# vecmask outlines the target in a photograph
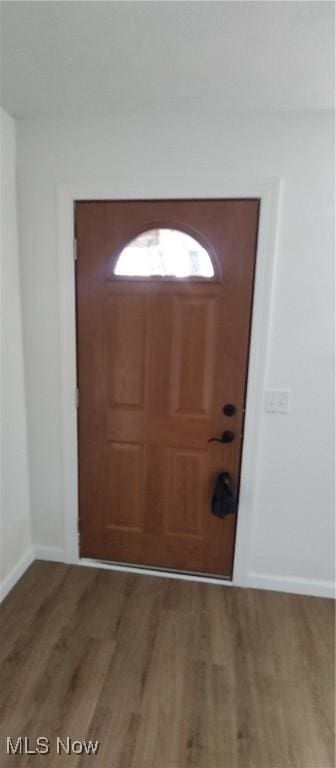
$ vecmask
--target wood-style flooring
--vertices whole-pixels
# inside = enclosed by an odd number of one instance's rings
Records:
[[[331,600],[189,582],[36,561],[1,606],[0,743],[0,766],[37,766],[53,767],[90,765],[103,768],[334,768],[333,705],[334,614]],[[52,751],[46,755],[5,755],[7,735],[15,742],[19,736],[28,737],[31,750],[38,736],[49,738]],[[56,754],[56,737],[100,740],[99,754],[87,756]]]

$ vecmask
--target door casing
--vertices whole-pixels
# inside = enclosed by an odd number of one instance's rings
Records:
[[[54,558],[68,563],[89,565],[117,570],[128,570],[179,578],[241,586],[247,586],[254,581],[249,566],[249,558],[259,490],[259,463],[260,425],[263,412],[263,397],[266,381],[270,334],[270,324],[274,286],[277,232],[281,184],[280,180],[252,182],[247,179],[237,178],[225,181],[220,190],[198,189],[188,194],[174,194],[172,190],[166,190],[164,194],[139,195],[139,190],[129,189],[117,194],[113,183],[62,183],[57,186],[57,222],[59,295],[61,422],[63,489],[64,551],[55,552]],[[249,360],[244,439],[241,470],[239,507],[233,575],[232,582],[214,577],[197,576],[157,570],[107,564],[79,557],[78,532],[78,472],[77,449],[77,395],[74,248],[74,202],[82,200],[93,200],[172,199],[257,198],[261,201]]]

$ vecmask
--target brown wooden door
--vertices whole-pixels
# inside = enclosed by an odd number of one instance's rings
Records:
[[[76,272],[78,345],[80,556],[133,564],[228,576],[232,575],[236,518],[233,514],[221,520],[210,513],[211,498],[218,472],[229,471],[238,489],[240,470],[259,204],[259,200],[220,200],[81,202],[76,205],[76,230],[78,257]],[[207,248],[216,271],[213,278],[121,277],[113,273],[120,251],[139,234],[159,227],[185,231]],[[230,443],[208,442],[209,437],[220,436],[224,430],[234,431],[235,439]],[[226,402],[236,405],[236,413],[229,417],[222,412]]]

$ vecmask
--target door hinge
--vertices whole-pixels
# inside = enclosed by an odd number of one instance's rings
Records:
[[[76,392],[75,397],[76,408],[79,408],[79,388],[76,388]]]
[[[73,259],[76,263],[78,257],[77,240],[75,237],[73,240]]]

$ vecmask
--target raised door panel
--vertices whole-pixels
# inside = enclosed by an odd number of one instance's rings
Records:
[[[170,405],[172,345],[173,298],[162,289],[159,293],[150,290],[148,298],[148,345],[147,368],[147,408],[153,428],[149,437],[153,440],[156,422],[169,414]],[[162,434],[157,430],[157,437],[161,443]]]
[[[164,530],[164,521],[169,514],[169,500],[170,478],[167,469],[169,465],[169,450],[166,446],[152,443],[146,445],[146,457],[147,455],[144,495],[146,508],[145,519],[145,530],[146,534],[156,534],[160,535]]]
[[[202,538],[203,532],[203,522],[202,518],[206,492],[206,469],[207,457],[206,452],[176,448],[169,451],[170,456],[169,467],[170,488],[168,512],[165,521],[165,533],[171,535]]]
[[[144,526],[144,503],[145,459],[145,451],[144,446],[124,443],[108,443],[107,456],[107,470],[105,518],[106,527],[141,532]]]
[[[213,382],[214,344],[214,308],[215,300],[211,298],[175,297],[173,315],[173,368],[172,372],[173,400],[173,410],[176,414],[185,415],[205,416],[209,415],[211,400],[211,389]]]
[[[105,356],[108,381],[109,403],[111,407],[129,408],[143,410],[145,402],[146,351],[147,345],[147,302],[145,296],[132,295],[110,296],[107,305],[105,320],[106,346]]]

